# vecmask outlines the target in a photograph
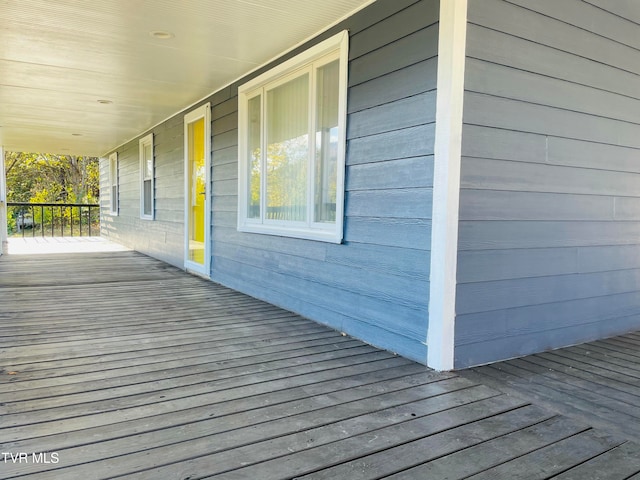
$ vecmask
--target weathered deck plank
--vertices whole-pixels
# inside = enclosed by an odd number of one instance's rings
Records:
[[[462,373],[465,377],[491,386],[522,398],[526,398],[562,414],[571,416],[582,422],[631,440],[640,440],[640,344],[635,333],[619,337],[607,339],[478,368]]]
[[[514,421],[514,427],[512,432],[484,442],[479,442],[468,449],[455,451],[428,463],[423,463],[415,467],[392,476],[389,478],[399,478],[420,480],[430,478],[463,479],[479,471],[486,470],[502,464],[510,460],[532,452],[547,445],[561,440],[586,430],[584,426],[576,423],[564,417],[554,417],[548,418],[548,411],[546,417],[540,416],[537,422],[528,425],[524,423],[519,424]]]
[[[637,472],[640,467],[640,453],[636,444],[630,443],[625,443],[615,448],[609,450],[577,467],[555,477],[554,480],[614,480],[623,478],[625,479]]]
[[[514,433],[550,420],[551,414],[543,410],[529,405],[457,428],[448,431],[439,435],[430,436],[345,463],[300,477],[314,480],[340,478],[347,478],[356,480],[373,479],[402,472],[401,477],[430,478],[452,478],[456,464],[464,465],[472,473],[477,471],[476,461],[468,462],[466,458],[479,448],[488,444],[493,440],[510,438]],[[445,466],[442,460],[453,457],[457,458],[454,462]],[[550,439],[539,435],[540,440],[546,445]],[[461,455],[465,455],[465,461],[460,462]],[[406,470],[419,465],[409,473]]]
[[[183,478],[208,472],[205,477],[246,479],[251,478],[289,478],[388,448],[393,445],[441,432],[515,408],[524,404],[503,396],[495,397],[492,392],[478,392],[477,388],[454,395],[444,395],[381,411],[371,413],[326,426],[242,447],[216,454],[211,454],[164,467],[162,473],[169,471],[174,478]],[[153,469],[131,477],[139,479],[153,477],[161,473],[160,469]]]
[[[588,430],[542,448],[511,461],[489,469],[467,478],[475,480],[489,479],[494,480],[542,480],[563,473],[576,465],[587,461],[620,445],[620,441],[596,434],[593,430]]]
[[[17,463],[0,461],[0,478],[37,479],[137,478],[141,479],[252,478],[406,478],[547,478],[558,473],[561,478],[625,478],[640,473],[640,447],[626,438],[591,429],[586,414],[577,420],[558,415],[543,400],[565,394],[565,404],[585,411],[601,399],[601,424],[640,418],[640,336],[630,336],[578,347],[460,374],[434,372],[391,353],[380,351],[281,309],[201,279],[134,252],[0,257],[0,415],[0,450],[13,453],[57,452],[59,463]],[[589,388],[591,397],[576,397],[583,388]]]

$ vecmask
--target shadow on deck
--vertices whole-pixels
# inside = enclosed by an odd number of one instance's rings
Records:
[[[640,450],[623,428],[606,428],[620,417],[622,425],[640,417],[637,391],[640,366],[635,337],[609,341],[626,347],[616,361],[629,377],[597,393],[612,397],[628,385],[624,398],[614,399],[630,407],[623,418],[616,409],[594,431],[581,403],[579,419],[572,418],[570,407],[558,415],[552,404],[539,405],[540,388],[557,388],[556,382],[577,386],[544,373],[557,363],[580,370],[577,348],[588,348],[593,354],[614,356],[606,346],[578,347],[558,353],[564,360],[542,356],[459,374],[437,373],[390,353],[381,351],[278,308],[201,279],[134,252],[0,257],[0,415],[0,478],[97,479],[107,478],[166,479],[232,478],[239,479],[313,478],[354,479],[391,477],[412,479],[496,478],[625,479],[640,473]],[[537,385],[529,389],[502,376],[523,368],[534,373],[522,382]],[[575,372],[553,371],[573,377]]]

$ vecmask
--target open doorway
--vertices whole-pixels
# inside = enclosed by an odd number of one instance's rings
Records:
[[[210,166],[210,107],[208,103],[184,115],[185,152],[185,255],[184,264],[186,269],[205,277],[209,277],[210,256],[209,252],[210,236]]]

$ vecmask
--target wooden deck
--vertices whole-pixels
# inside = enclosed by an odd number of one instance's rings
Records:
[[[472,369],[460,373],[466,378],[483,383],[518,397],[533,400],[539,405],[630,439],[640,439],[640,334],[635,333],[530,356]]]
[[[341,479],[390,478],[415,479],[623,479],[640,477],[640,447],[628,440],[639,438],[640,338],[634,335],[457,374],[437,373],[392,354],[381,351],[278,308],[198,278],[134,252],[0,257],[0,478],[81,480],[114,478],[194,480],[204,478],[266,479],[286,478]]]

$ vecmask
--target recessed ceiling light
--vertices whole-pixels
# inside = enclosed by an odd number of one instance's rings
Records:
[[[80,133],[72,133],[72,136],[82,136],[82,134]]]
[[[151,31],[150,34],[153,37],[159,39],[170,39],[174,37],[174,34],[170,32],[164,31]]]
[[[113,102],[113,101],[105,99],[100,99],[96,101],[101,104],[112,104]]]

